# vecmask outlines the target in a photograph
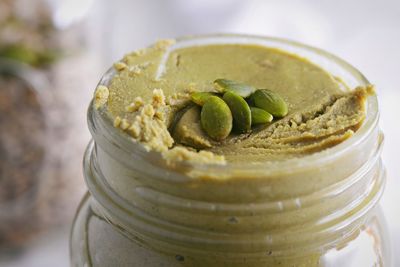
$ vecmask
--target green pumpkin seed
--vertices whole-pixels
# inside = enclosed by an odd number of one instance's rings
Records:
[[[208,92],[196,92],[192,94],[191,95],[191,100],[198,105],[203,106],[205,102],[206,102],[209,97],[215,95],[215,94]]]
[[[228,91],[231,91],[235,93],[244,98],[246,98],[256,91],[256,90],[257,89],[252,86],[239,82],[233,81],[234,80],[222,79],[218,79],[213,82],[215,86],[218,91],[224,93]]]
[[[263,124],[271,122],[273,120],[273,116],[271,114],[264,110],[259,108],[254,107],[250,107],[251,113],[251,119],[252,125],[259,124]]]
[[[235,93],[231,91],[227,91],[223,96],[223,100],[227,103],[232,113],[233,117],[233,125],[234,129],[240,133],[244,133],[248,132],[251,128],[251,111],[249,106],[246,101],[242,97]]]
[[[232,115],[231,111],[226,103],[220,98],[216,96],[210,96],[205,103],[202,108],[201,113],[201,124],[206,133],[212,138],[216,140],[221,140],[227,137],[230,133],[232,129]]]
[[[284,117],[288,112],[288,108],[286,103],[281,96],[274,92],[270,90],[266,89],[260,89],[255,91],[253,95],[251,96],[254,102],[255,106],[264,110],[268,112],[275,117]]]

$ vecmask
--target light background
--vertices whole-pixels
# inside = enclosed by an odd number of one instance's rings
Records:
[[[400,131],[400,0],[379,1],[375,0],[334,1],[324,0],[285,0],[277,1],[249,0],[245,1],[235,0],[157,0],[144,1],[100,0],[94,2],[89,14],[93,29],[93,46],[101,52],[105,69],[126,52],[148,45],[158,39],[186,35],[206,33],[239,33],[256,34],[288,38],[321,48],[335,54],[349,62],[361,71],[377,88],[381,111],[381,126],[385,134],[385,142],[383,157],[388,173],[388,183],[381,203],[388,223],[392,239],[395,262],[394,266],[400,266]],[[68,229],[61,229],[56,233],[50,234],[34,244],[15,261],[11,261],[5,266],[16,267],[26,267],[69,266],[68,243]],[[80,1],[74,1],[78,8]],[[94,88],[94,83],[92,88],[87,88],[88,92]]]

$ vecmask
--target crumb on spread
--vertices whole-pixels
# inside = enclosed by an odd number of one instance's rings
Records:
[[[132,77],[133,76],[141,74],[142,70],[143,69],[139,67],[141,66],[135,65],[131,66],[128,67],[129,73]]]
[[[160,89],[154,89],[153,91],[152,102],[152,106],[153,104],[154,108],[158,108],[164,106],[166,104],[165,100],[165,96],[162,90]]]
[[[125,108],[126,112],[135,112],[139,110],[144,104],[143,99],[140,97],[136,97],[132,103],[131,103]]]
[[[160,50],[164,50],[170,46],[176,43],[176,40],[172,39],[163,39],[158,41],[154,44],[154,48]]]
[[[102,85],[100,85],[96,88],[94,101],[95,107],[96,109],[100,109],[99,108],[104,106],[107,103],[109,95],[109,90],[106,86]]]
[[[135,51],[134,52],[133,50],[132,55],[136,56],[140,56],[144,54],[146,50],[147,49],[140,49]]]
[[[119,127],[123,130],[129,129],[127,128],[131,125],[130,124],[127,119],[122,119],[120,125],[119,123]]]
[[[113,125],[115,127],[119,127],[121,123],[122,120],[120,116],[116,116],[114,120]]]
[[[130,68],[133,67],[132,72],[134,74],[143,70],[144,65],[140,66],[132,66],[132,64],[135,60],[135,58],[144,56],[152,51],[163,51],[165,50],[172,45],[176,43],[176,40],[172,39],[162,39],[164,40],[160,40],[150,47],[139,49],[125,55],[124,56],[122,62],[118,62],[116,67],[114,64],[114,67],[118,70],[119,67],[122,67],[124,70],[127,65],[129,69]],[[134,67],[139,67],[139,69],[138,69]],[[125,64],[126,66],[122,65]],[[119,64],[122,63],[124,64]],[[148,62],[147,65],[149,64]]]
[[[127,65],[123,62],[116,62],[115,64],[114,62],[114,67],[117,71],[121,71],[127,68]]]

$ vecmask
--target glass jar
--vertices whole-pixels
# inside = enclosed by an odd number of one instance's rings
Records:
[[[36,238],[61,227],[65,227],[73,218],[76,207],[84,193],[80,179],[71,179],[70,173],[64,172],[59,163],[65,160],[65,153],[61,152],[66,149],[75,150],[72,146],[65,146],[59,139],[65,137],[53,123],[55,119],[60,120],[59,115],[60,109],[54,108],[55,96],[50,82],[44,73],[26,64],[13,60],[0,57],[0,267],[16,258],[19,252],[28,248]]]
[[[311,155],[284,161],[257,163],[248,162],[232,163],[223,166],[178,164],[177,168],[166,168],[162,159],[156,152],[147,152],[114,127],[106,115],[90,107],[88,111],[89,126],[94,140],[88,147],[84,159],[84,173],[89,191],[79,207],[72,230],[70,247],[72,266],[219,266],[308,266],[391,266],[391,257],[388,234],[378,203],[384,187],[386,176],[380,157],[383,137],[378,125],[378,105],[376,95],[367,99],[367,115],[362,127],[349,139],[331,148]],[[342,60],[324,51],[297,43],[280,39],[241,35],[214,35],[178,39],[176,47],[221,43],[252,43],[283,49],[307,58],[325,69],[351,88],[369,84],[366,78],[354,68]],[[111,68],[99,83],[107,85],[116,72]]]
[[[45,176],[47,155],[46,135],[48,131],[46,116],[45,99],[43,91],[48,85],[44,77],[29,67],[14,61],[0,58],[0,181],[0,251],[5,248],[13,248],[18,247],[40,231],[43,223],[43,200],[42,189],[45,182]],[[27,220],[31,222],[27,225]]]

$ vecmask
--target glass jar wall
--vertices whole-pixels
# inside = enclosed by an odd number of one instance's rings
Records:
[[[222,166],[204,165],[167,169],[157,153],[147,152],[113,127],[106,115],[90,107],[88,113],[89,125],[94,141],[87,149],[84,162],[84,172],[89,191],[78,210],[71,236],[71,260],[73,266],[264,266],[390,266],[390,250],[383,217],[380,212],[378,202],[382,193],[386,176],[380,157],[383,138],[378,126],[378,109],[376,97],[372,95],[367,102],[367,116],[363,125],[350,139],[330,149],[304,157],[278,162],[267,162],[262,164],[232,163]],[[283,40],[250,36],[223,35],[185,38],[178,41],[178,46],[213,43],[251,43],[280,48],[308,58],[342,80],[351,88],[369,83],[357,70],[341,60],[325,52],[299,44]],[[111,68],[99,83],[106,84],[115,73]],[[213,174],[226,178],[222,180],[209,179]]]

